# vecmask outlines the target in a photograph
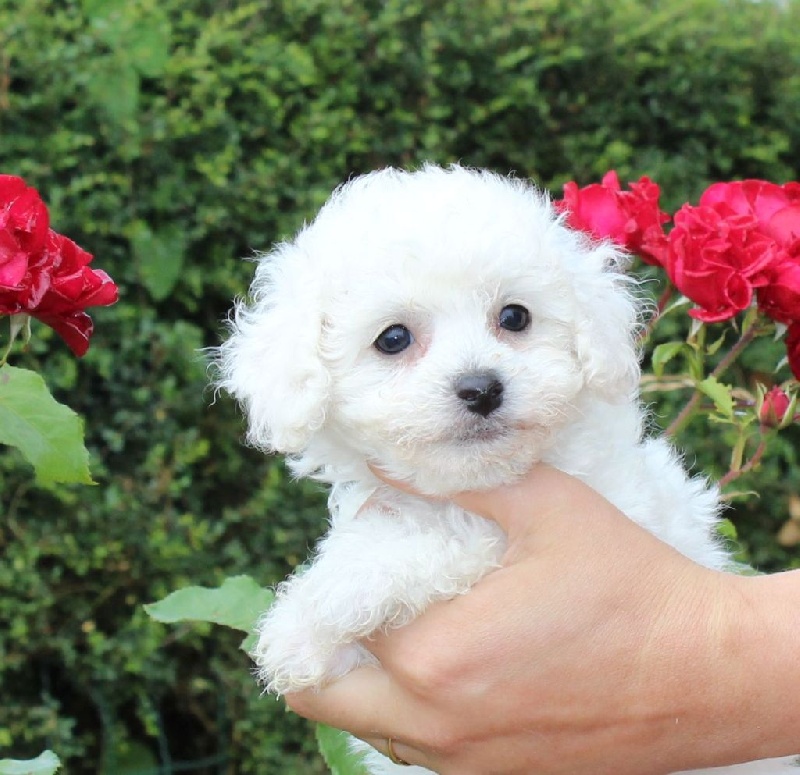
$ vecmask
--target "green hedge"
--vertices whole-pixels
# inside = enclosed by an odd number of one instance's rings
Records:
[[[259,694],[233,634],[194,628],[167,629],[146,619],[140,606],[186,583],[217,584],[224,576],[245,572],[271,584],[303,557],[323,525],[324,496],[313,487],[288,482],[280,464],[241,448],[242,422],[228,400],[212,403],[200,349],[217,343],[232,296],[245,290],[252,267],[240,259],[290,233],[348,176],[380,166],[455,161],[533,176],[556,193],[565,180],[593,181],[613,166],[623,179],[648,173],[663,184],[668,207],[696,195],[710,180],[755,176],[781,181],[800,177],[800,5],[723,0],[371,0],[250,2],[189,0],[0,0],[0,171],[24,176],[49,201],[55,226],[89,249],[122,286],[120,304],[96,312],[97,333],[88,356],[78,364],[46,330],[38,328],[31,349],[15,362],[41,370],[60,398],[85,416],[97,487],[44,492],[31,489],[30,474],[12,452],[1,457],[0,588],[0,750],[21,758],[49,745],[68,761],[68,773],[196,772],[201,773],[322,773],[302,725]],[[799,480],[794,449],[788,440],[750,482],[763,496],[738,511],[737,524],[750,557],[767,568],[798,564],[796,552],[779,548],[773,538]],[[720,450],[704,432],[689,429],[685,441],[705,467],[719,466]]]

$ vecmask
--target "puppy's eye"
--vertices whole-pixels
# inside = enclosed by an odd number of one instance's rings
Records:
[[[374,345],[380,352],[391,355],[398,354],[410,346],[414,341],[413,336],[408,328],[401,324],[393,324],[384,330],[374,341]]]
[[[520,332],[526,329],[530,323],[530,312],[524,307],[517,304],[512,304],[504,307],[499,314],[498,322],[500,327],[509,331],[516,332]]]

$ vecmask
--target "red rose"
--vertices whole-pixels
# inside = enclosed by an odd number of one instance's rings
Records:
[[[641,256],[644,261],[651,264],[660,264],[664,256],[666,241],[662,225],[669,220],[669,216],[660,210],[658,204],[660,188],[645,176],[630,186],[631,191],[622,191],[616,172],[611,171],[604,176],[601,184],[592,184],[581,189],[573,181],[564,185],[564,198],[556,204],[556,209],[566,214],[566,222],[570,227],[587,232],[598,238],[608,239]]]
[[[66,237],[50,229],[47,210],[36,191],[15,176],[0,176],[0,314],[27,314],[40,320],[53,328],[76,355],[81,356],[87,351],[93,323],[84,310],[92,306],[104,306],[114,303],[119,295],[117,287],[105,272],[89,268],[92,256]]]
[[[731,183],[717,183],[709,187],[700,199],[699,206],[711,206],[724,214],[747,215],[754,217],[757,223],[757,228],[783,246],[790,246],[796,241],[800,240],[800,185],[792,183],[783,186],[759,180],[745,180]]]
[[[691,310],[689,315],[706,322],[715,322],[728,319],[750,306],[755,288],[765,285],[768,281],[767,269],[776,261],[777,251],[774,241],[754,229],[755,220],[750,216],[722,215],[713,207],[684,205],[674,217],[675,226],[669,235],[669,247],[664,266],[674,285],[701,308]]]
[[[773,260],[766,271],[766,282],[759,276],[758,305],[763,312],[774,319],[787,324],[800,319],[800,185],[792,183],[781,186],[761,180],[745,180],[731,183],[717,183],[709,187],[700,199],[700,206],[710,207],[726,219],[744,218],[750,219],[754,230],[773,241],[775,247]]]
[[[563,200],[556,203],[556,208],[567,214],[566,223],[573,228],[590,233],[597,238],[607,238],[619,244],[624,244],[627,217],[618,199],[619,184],[616,173],[610,171],[603,179],[603,184],[592,184],[580,189],[575,182],[565,183]]]

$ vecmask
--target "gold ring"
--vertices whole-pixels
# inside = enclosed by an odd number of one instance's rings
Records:
[[[392,763],[396,765],[405,766],[410,766],[410,763],[404,760],[397,755],[394,749],[393,739],[390,736],[387,740],[387,754]]]

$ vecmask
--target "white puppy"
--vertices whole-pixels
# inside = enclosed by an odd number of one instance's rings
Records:
[[[639,307],[621,270],[624,258],[611,244],[595,242],[563,225],[545,196],[523,182],[468,169],[427,166],[413,173],[385,169],[353,180],[336,191],[310,226],[260,260],[249,302],[236,306],[230,338],[219,349],[220,384],[241,401],[249,420],[249,442],[263,449],[287,454],[294,473],[330,483],[331,526],[309,568],[279,586],[276,603],[261,621],[254,657],[266,689],[278,694],[320,685],[372,659],[358,642],[380,628],[403,626],[433,602],[460,594],[499,565],[506,539],[497,526],[445,502],[407,495],[379,484],[366,465],[370,462],[423,493],[442,496],[460,490],[491,487],[514,480],[541,460],[583,479],[637,522],[697,562],[721,570],[729,560],[716,536],[717,493],[702,480],[689,478],[666,441],[643,438],[643,411],[637,399],[638,364],[635,340]],[[424,773],[420,767],[400,768],[375,753],[368,756],[371,773]],[[768,773],[775,765],[758,762],[745,771]]]

